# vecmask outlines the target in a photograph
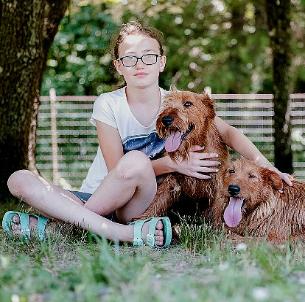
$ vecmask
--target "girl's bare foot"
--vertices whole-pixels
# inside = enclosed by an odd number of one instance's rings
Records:
[[[160,219],[156,224],[155,235],[156,245],[161,246],[163,245],[164,239],[163,228],[163,224]],[[149,222],[147,222],[143,225],[142,234],[142,238],[145,243],[146,241],[146,235],[148,234],[148,230]]]

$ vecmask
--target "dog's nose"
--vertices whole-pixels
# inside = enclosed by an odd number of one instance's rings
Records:
[[[171,125],[173,121],[173,117],[169,115],[162,117],[162,121],[163,125],[167,127]]]
[[[237,185],[229,185],[228,187],[228,191],[231,196],[235,196],[239,194],[240,190],[240,187]]]

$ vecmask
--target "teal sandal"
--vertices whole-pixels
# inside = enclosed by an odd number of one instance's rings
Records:
[[[154,217],[142,220],[139,220],[129,223],[134,226],[134,231],[133,246],[140,246],[147,245],[151,247],[161,248],[165,248],[169,246],[171,242],[172,238],[172,234],[171,223],[168,217]],[[163,224],[164,244],[161,246],[157,245],[155,241],[155,235],[156,225],[160,220]],[[144,242],[142,238],[142,229],[145,222],[148,222],[148,232],[146,236],[146,241]]]
[[[36,229],[39,241],[43,241],[45,238],[45,230],[48,220],[46,217],[37,215],[12,211],[9,211],[5,213],[5,214],[2,221],[2,226],[4,230],[5,233],[10,237],[14,237],[11,227],[12,221],[13,216],[18,215],[20,219],[20,224],[22,236],[23,239],[28,240],[31,238],[30,220],[30,216],[35,217],[37,218],[37,222]]]

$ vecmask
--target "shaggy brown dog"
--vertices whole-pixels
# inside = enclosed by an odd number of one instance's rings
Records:
[[[293,188],[284,183],[276,173],[268,169],[259,167],[253,163],[242,158],[226,165],[226,167],[221,172],[223,181],[223,185],[220,189],[212,207],[213,216],[213,220],[219,227],[224,222],[227,229],[236,234],[243,236],[247,235],[261,237],[266,237],[269,241],[279,242],[291,238],[305,238],[305,183],[294,181]],[[279,190],[284,190],[281,194]]]
[[[222,140],[216,128],[214,121],[215,116],[214,103],[207,94],[199,94],[183,91],[176,91],[170,93],[164,100],[157,122],[157,131],[160,137],[165,139],[165,148],[170,157],[174,160],[178,160],[187,159],[191,147],[195,145],[205,146],[204,152],[216,152],[219,156],[218,160],[222,163],[227,160],[228,156],[227,148],[225,144]],[[158,186],[156,197],[150,206],[140,218],[164,215],[171,206],[178,200],[182,193],[189,198],[196,200],[208,206],[208,202],[201,199],[208,199],[210,203],[215,197],[217,188],[218,176],[212,173],[212,179],[203,180],[187,176],[177,173],[169,173]]]

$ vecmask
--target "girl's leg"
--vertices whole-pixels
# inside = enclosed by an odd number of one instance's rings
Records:
[[[156,193],[157,187],[155,174],[150,160],[143,152],[137,151],[131,151],[122,157],[115,168],[110,172],[99,187],[86,203],[85,207],[95,212],[104,216],[116,211],[116,214],[119,220],[124,223],[131,221],[132,218],[142,215],[152,202]]]
[[[53,218],[70,223],[74,224],[101,236],[114,240],[131,242],[133,239],[133,226],[119,224],[111,221],[85,208],[80,200],[70,192],[48,183],[42,178],[37,176],[30,171],[22,170],[16,172],[11,175],[8,181],[8,186],[11,193],[15,196],[25,201],[26,203]],[[162,223],[159,222],[155,233],[157,244],[162,245],[163,241]],[[147,233],[147,226],[144,225],[143,231],[144,235]]]

